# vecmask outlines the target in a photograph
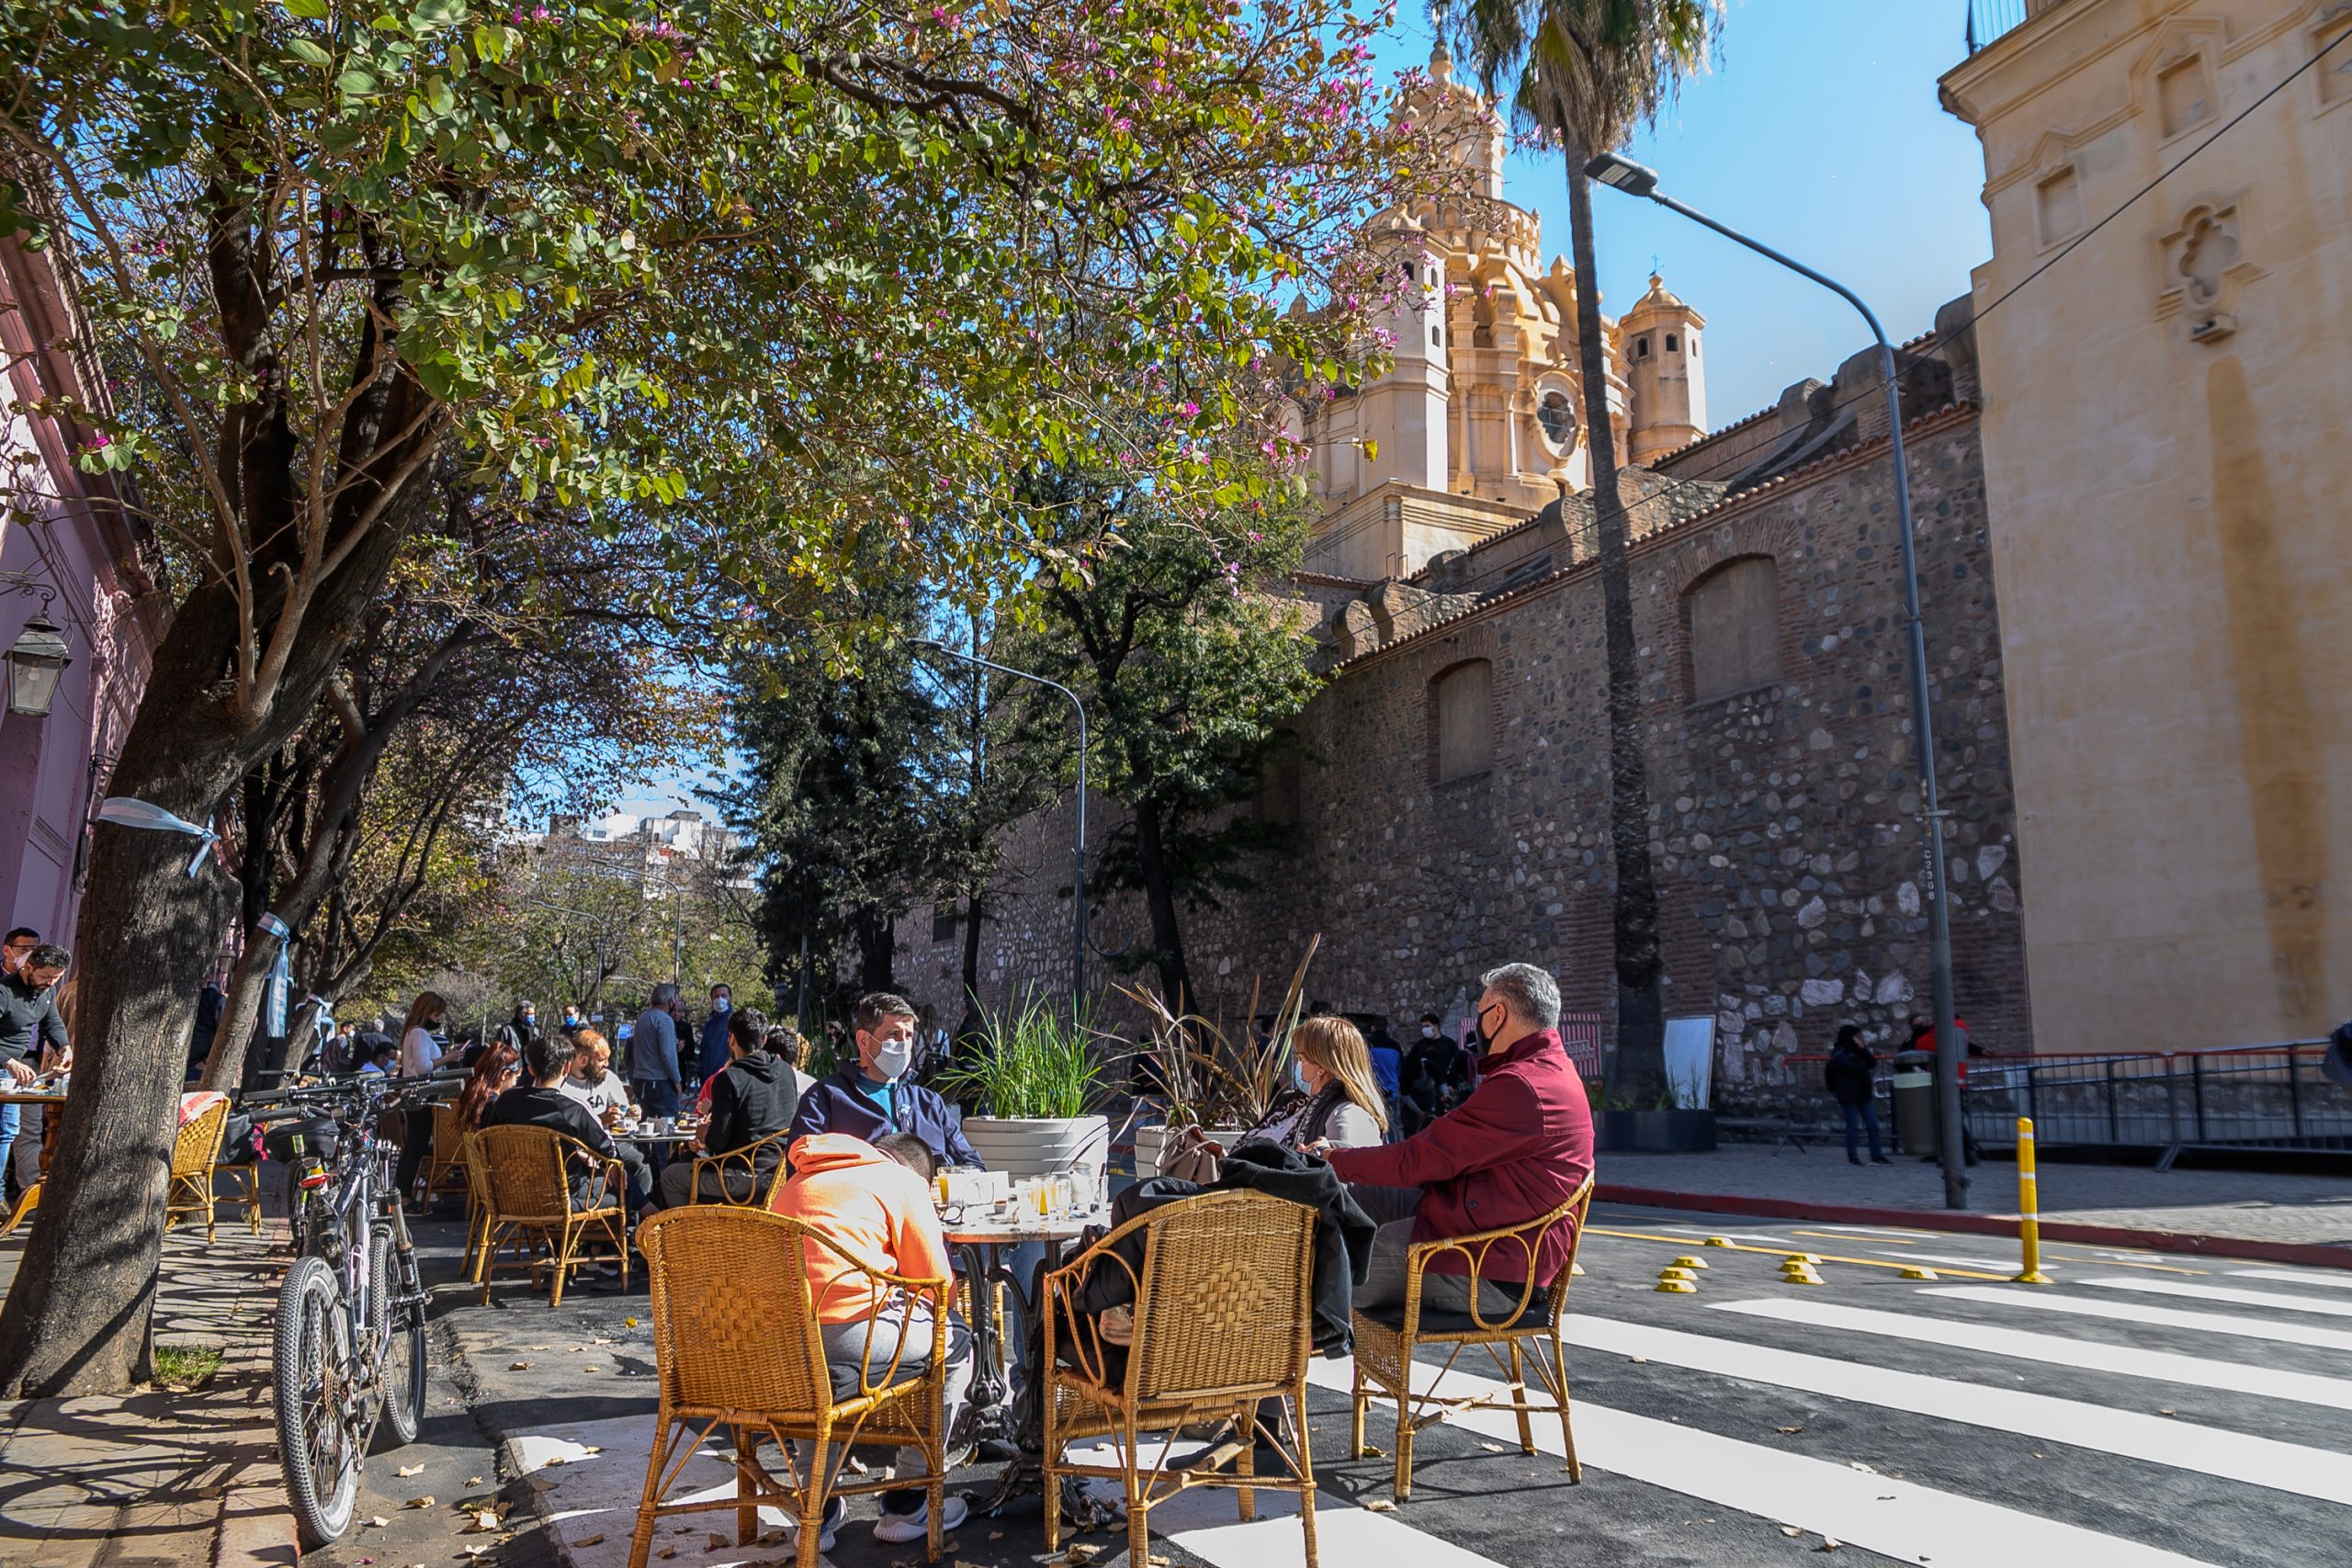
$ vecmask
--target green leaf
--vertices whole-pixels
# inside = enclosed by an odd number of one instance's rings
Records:
[[[310,19],[325,19],[329,13],[325,0],[284,0],[285,8],[291,16]]]
[[[379,88],[377,78],[366,71],[355,68],[346,70],[338,76],[336,83],[337,88],[348,96],[364,97],[373,95]]]
[[[298,38],[289,40],[288,46],[288,52],[304,62],[314,66],[325,66],[332,63],[332,56],[324,48],[308,39]]]

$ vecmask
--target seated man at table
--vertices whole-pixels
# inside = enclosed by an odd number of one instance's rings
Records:
[[[585,1145],[596,1158],[620,1160],[628,1179],[628,1204],[633,1212],[643,1205],[642,1155],[616,1144],[606,1130],[578,1100],[564,1092],[561,1087],[572,1057],[572,1043],[556,1033],[536,1037],[526,1048],[524,1058],[530,1077],[502,1093],[485,1111],[480,1126],[525,1125],[543,1127],[564,1134]],[[571,1199],[574,1208],[593,1207],[604,1198],[597,1178],[603,1167],[588,1168],[582,1161],[572,1172]]]
[[[575,1052],[562,1087],[563,1092],[581,1101],[600,1122],[609,1127],[633,1119],[636,1111],[621,1077],[611,1069],[611,1045],[603,1034],[582,1025],[568,1033],[559,1031],[559,1037],[568,1040]]]
[[[1500,1229],[1542,1216],[1567,1201],[1593,1168],[1593,1128],[1587,1095],[1558,1034],[1559,996],[1554,977],[1535,965],[1513,963],[1485,974],[1475,1020],[1482,1052],[1476,1087],[1461,1105],[1400,1143],[1351,1149],[1318,1148],[1377,1225],[1368,1279],[1355,1291],[1355,1306],[1367,1310],[1401,1305],[1407,1294],[1407,1249],[1409,1245]],[[1506,1241],[1487,1249],[1479,1269],[1481,1309],[1490,1319],[1516,1304],[1528,1271],[1524,1251]],[[1469,1260],[1462,1252],[1442,1252],[1424,1266],[1423,1306],[1459,1312],[1469,1307]],[[1565,1224],[1548,1233],[1535,1260],[1535,1284],[1547,1287],[1566,1264],[1572,1236]]]
[[[791,1123],[795,1140],[825,1133],[845,1134],[871,1142],[891,1132],[913,1134],[946,1166],[974,1168],[982,1166],[940,1094],[914,1083],[910,1077],[917,1023],[917,1009],[902,996],[876,992],[860,999],[854,1016],[855,1055],[801,1098]]]
[[[728,1017],[729,1064],[715,1079],[708,1119],[695,1139],[694,1150],[712,1156],[734,1153],[785,1131],[793,1124],[797,1091],[788,1066],[765,1052],[766,1021],[756,1010],[734,1010]],[[739,1161],[703,1170],[697,1194],[693,1157],[675,1158],[662,1172],[661,1191],[663,1206],[679,1206],[699,1198],[737,1202],[752,1201],[783,1158],[780,1145],[771,1145],[757,1151],[750,1171]]]
[[[795,1138],[790,1147],[790,1174],[770,1201],[775,1212],[807,1223],[865,1268],[913,1279],[950,1279],[951,1269],[944,1235],[933,1201],[933,1179],[940,1167],[927,1142],[912,1134],[886,1134],[876,1145],[839,1133]],[[932,1349],[937,1326],[929,1307],[914,1308],[902,1295],[885,1294],[828,1247],[808,1244],[807,1271],[838,1397],[862,1364],[878,1383],[892,1367],[919,1370]],[[884,1493],[875,1537],[888,1543],[924,1540],[927,1530],[925,1492],[913,1488]],[[963,1323],[949,1318],[944,1429],[952,1433],[973,1377],[973,1350]],[[834,1498],[828,1504],[820,1547],[831,1551],[846,1499]],[[941,1529],[952,1529],[965,1520],[968,1505],[951,1495],[944,1506]],[[921,1450],[902,1449],[898,1457],[901,1472],[922,1468]]]

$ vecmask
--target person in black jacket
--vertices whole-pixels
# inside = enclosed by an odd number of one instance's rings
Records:
[[[788,1064],[765,1052],[766,1021],[756,1010],[730,1011],[728,1027],[729,1064],[718,1076],[711,1093],[709,1118],[697,1136],[696,1150],[707,1155],[722,1155],[741,1149],[791,1127],[798,1103],[798,1087]],[[693,1162],[684,1159],[673,1161],[662,1172],[660,1195],[664,1207],[682,1205],[699,1197],[738,1202],[750,1202],[768,1184],[783,1156],[779,1145],[759,1149],[749,1174],[739,1164],[703,1172],[699,1192],[695,1192]]]
[[[1840,1107],[1844,1118],[1846,1147],[1850,1163],[1862,1164],[1858,1148],[1858,1131],[1866,1128],[1872,1163],[1891,1164],[1882,1152],[1880,1129],[1872,1090],[1872,1077],[1876,1064],[1875,1056],[1861,1041],[1860,1027],[1849,1022],[1838,1030],[1825,1073],[1825,1084]]]
[[[534,1041],[526,1056],[531,1081],[510,1088],[492,1102],[482,1117],[481,1126],[525,1125],[547,1128],[579,1141],[599,1160],[619,1159],[628,1169],[628,1161],[609,1134],[579,1100],[562,1092],[560,1087],[572,1057],[571,1044],[560,1036],[541,1036]],[[574,1208],[592,1207],[602,1197],[598,1179],[601,1164],[592,1168],[579,1156],[571,1182],[571,1199]],[[630,1182],[633,1195],[640,1179],[631,1172]]]
[[[1400,1099],[1401,1132],[1409,1136],[1458,1104],[1468,1091],[1468,1060],[1458,1044],[1442,1034],[1441,1019],[1434,1013],[1424,1013],[1419,1022],[1419,1036],[1404,1061]]]

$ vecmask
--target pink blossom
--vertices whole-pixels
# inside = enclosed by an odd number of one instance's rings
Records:
[[[1181,412],[1188,417],[1196,416],[1200,412],[1200,405],[1195,401],[1188,400],[1181,406]]]

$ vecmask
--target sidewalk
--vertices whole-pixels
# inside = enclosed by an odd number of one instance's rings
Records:
[[[223,1352],[219,1372],[197,1391],[0,1403],[0,1562],[10,1568],[97,1568],[101,1564],[292,1568],[297,1556],[293,1523],[281,1486],[271,1405],[271,1343],[282,1221],[268,1219],[259,1238],[250,1234],[239,1211],[233,1224],[224,1216],[209,1247],[200,1226],[184,1223],[165,1237],[154,1330],[158,1344],[212,1347]],[[0,1246],[0,1292],[12,1281],[23,1248],[21,1233]]]
[[[2352,1173],[2345,1177],[2177,1168],[2163,1174],[2149,1168],[2045,1161],[2039,1166],[2040,1213],[2044,1237],[2352,1268]],[[1713,1153],[1683,1155],[1604,1154],[1599,1157],[1599,1198],[1620,1203],[1793,1218],[1905,1224],[1986,1233],[2013,1232],[2018,1201],[2017,1168],[2006,1159],[1988,1158],[1972,1170],[1971,1213],[1945,1211],[1940,1168],[1899,1156],[1892,1165],[1854,1167],[1835,1141],[1820,1141],[1802,1151],[1786,1145],[1727,1145]]]

